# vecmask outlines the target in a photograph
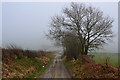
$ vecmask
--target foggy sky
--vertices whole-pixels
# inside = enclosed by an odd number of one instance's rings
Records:
[[[63,8],[69,5],[69,3],[61,2],[41,2],[37,3],[33,2],[6,2],[2,4],[2,46],[4,47],[9,44],[15,44],[22,47],[22,48],[27,49],[31,49],[36,50],[40,49],[47,50],[54,50],[58,48],[54,47],[53,42],[46,38],[45,34],[48,33],[50,21],[51,19],[54,15],[58,15],[62,13],[62,8]],[[105,45],[104,49],[98,51],[103,52],[111,52],[117,53],[118,51],[118,9],[117,2],[115,3],[111,2],[95,3],[91,2],[93,3],[86,3],[84,4],[90,5],[94,7],[98,8],[103,12],[105,16],[109,16],[108,15],[114,19],[113,27],[112,29],[114,33],[115,37],[111,40],[113,41],[108,42],[108,45]]]

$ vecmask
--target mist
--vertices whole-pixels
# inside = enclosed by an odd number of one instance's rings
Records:
[[[62,48],[60,47],[54,46],[55,41],[52,41],[46,37],[47,32],[48,33],[50,21],[51,21],[51,17],[55,16],[53,15],[57,15],[61,14],[62,8],[69,5],[69,3],[61,2],[62,3],[54,2],[41,2],[37,3],[33,2],[6,2],[2,4],[2,46],[5,47],[10,44],[14,44],[19,46],[23,48],[23,49],[40,50],[54,51],[58,50],[62,50]],[[98,8],[103,12],[105,16],[109,16],[108,15],[114,19],[113,28],[112,28],[114,36],[112,40],[108,42],[108,44],[103,47],[105,48],[95,51],[98,52],[116,53],[118,52],[118,9],[117,2],[115,3],[109,3],[111,2],[104,3],[106,2],[102,3],[98,2],[100,3],[86,3],[84,4],[90,5],[96,8]]]

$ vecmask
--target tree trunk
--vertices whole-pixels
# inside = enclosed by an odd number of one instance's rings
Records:
[[[89,45],[85,46],[85,55],[89,54],[88,53],[88,46]]]

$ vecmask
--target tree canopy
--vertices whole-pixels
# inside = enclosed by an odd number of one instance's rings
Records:
[[[83,54],[87,55],[88,53],[88,51],[90,51],[101,48],[106,42],[106,41],[111,39],[112,36],[113,38],[113,33],[111,28],[112,28],[113,19],[110,16],[106,17],[102,14],[104,13],[98,9],[91,6],[85,6],[84,4],[74,3],[70,3],[72,4],[68,7],[63,8],[63,14],[52,17],[51,23],[50,25],[49,36],[52,40],[53,39],[62,46],[63,46],[64,50],[67,50],[68,53],[77,54]],[[73,50],[73,51],[70,50],[74,49]]]

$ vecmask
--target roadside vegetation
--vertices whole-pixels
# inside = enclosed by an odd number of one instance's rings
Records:
[[[43,71],[45,71],[45,70],[51,63],[55,55],[55,54],[50,52],[38,51],[24,50],[18,47],[11,45],[6,49],[2,49],[2,73],[3,71],[2,76],[2,78],[38,78]],[[45,65],[45,63],[46,62],[49,64]]]
[[[65,65],[68,70],[73,77],[74,78],[78,78],[86,80],[87,79],[92,79],[90,80],[99,79],[104,79],[108,80],[108,79],[112,80],[114,79],[118,79],[118,75],[119,76],[118,73],[118,68],[116,68],[110,64],[108,63],[110,62],[105,62],[101,64],[100,63],[96,63],[90,56],[86,55],[82,55],[82,60],[80,56],[76,61],[73,57],[73,60],[67,60],[65,56],[62,58]]]

